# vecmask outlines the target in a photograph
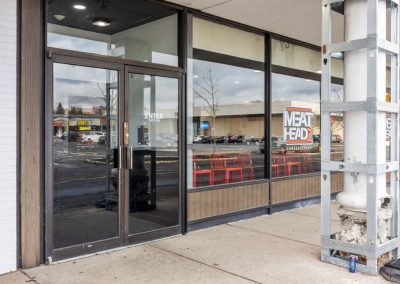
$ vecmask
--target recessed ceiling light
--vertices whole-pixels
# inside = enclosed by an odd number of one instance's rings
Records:
[[[322,72],[323,71],[320,70],[316,71],[316,73],[321,74]]]
[[[106,27],[111,25],[111,22],[107,19],[95,19],[92,24],[100,27]]]
[[[64,15],[54,15],[55,19],[59,20],[57,21],[61,21],[66,17]]]
[[[234,84],[239,84],[241,82],[238,81],[234,81]]]
[[[197,75],[192,76],[195,78],[196,78],[200,77]]]
[[[86,10],[86,6],[84,5],[79,4],[75,4],[74,6],[73,4],[73,8],[77,9],[78,10]]]
[[[254,70],[255,73],[259,73],[263,71],[258,70]]]

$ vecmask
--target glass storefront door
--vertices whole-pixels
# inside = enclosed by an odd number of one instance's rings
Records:
[[[56,62],[52,64],[53,75],[51,112],[52,122],[47,134],[51,141],[51,152],[52,170],[50,175],[52,179],[52,204],[50,212],[52,212],[52,228],[51,237],[53,248],[58,249],[72,248],[76,254],[88,253],[106,246],[105,243],[117,245],[122,243],[120,228],[120,208],[119,203],[120,188],[118,180],[119,172],[116,154],[120,143],[119,134],[119,81],[120,70]]]
[[[47,108],[49,121],[46,132],[47,140],[46,162],[49,166],[46,171],[47,180],[46,201],[46,256],[56,260],[94,252],[180,233],[180,200],[178,134],[178,102],[180,83],[180,73],[140,67],[125,66],[121,64],[81,59],[67,56],[55,56],[49,63],[49,72],[52,76],[48,88]]]
[[[128,169],[126,186],[128,198],[127,210],[130,240],[135,242],[135,236],[148,233],[155,233],[153,238],[157,238],[157,231],[161,237],[163,229],[179,229],[179,189],[178,128],[178,101],[179,79],[173,74],[164,73],[158,74],[149,70],[126,68],[126,96],[127,108],[126,115],[127,129],[126,142],[128,149]]]

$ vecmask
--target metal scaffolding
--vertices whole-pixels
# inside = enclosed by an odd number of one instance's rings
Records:
[[[399,21],[398,8],[399,0],[391,0],[387,1],[391,11],[391,41],[379,37],[378,28],[378,0],[366,0],[367,10],[367,37],[338,43],[332,43],[332,15],[333,11],[344,12],[345,0],[322,0],[323,22],[322,37],[321,126],[321,143],[322,149],[321,160],[321,260],[330,263],[344,267],[349,267],[349,262],[345,257],[337,255],[337,251],[366,257],[366,264],[357,263],[357,270],[371,274],[379,273],[378,258],[389,252],[393,252],[393,258],[397,260],[399,241],[398,228],[399,204],[398,198],[399,182],[399,143],[398,135],[399,95],[398,91],[399,83],[399,68],[398,64],[399,42]],[[336,240],[331,231],[331,172],[356,173],[365,174],[368,180],[366,192],[367,204],[366,216],[367,224],[367,244],[362,245]],[[344,53],[365,48],[367,59],[367,100],[363,101],[332,102],[330,98],[331,82],[331,61],[333,53]],[[367,146],[368,154],[366,163],[357,163],[346,161],[331,161],[331,113],[347,113],[357,111],[367,112]],[[377,176],[390,173],[390,182],[391,208],[393,213],[391,222],[390,239],[380,245],[377,240],[378,228],[378,189]],[[390,160],[384,163],[379,162],[377,158],[377,147],[385,147],[377,142],[378,114],[389,113],[392,121],[390,133],[391,137]],[[379,100],[378,76],[378,52],[384,52],[390,56],[391,80],[391,102]]]

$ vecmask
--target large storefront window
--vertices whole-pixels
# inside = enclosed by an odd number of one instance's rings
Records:
[[[320,171],[320,84],[321,82],[274,73],[272,75],[272,109],[271,132],[271,171],[272,177],[290,176],[318,172]]]
[[[176,11],[153,2],[142,0],[123,0],[114,5],[106,1],[84,1],[79,10],[71,1],[48,1],[48,7],[47,42],[49,47],[59,48],[102,55],[119,57],[147,62],[178,66],[178,17]]]
[[[264,36],[252,33],[196,17],[192,17],[192,43],[193,59],[189,58],[188,67],[187,111],[188,115],[187,128],[187,143],[188,153],[187,172],[188,188],[197,188],[207,186],[212,186],[256,180],[265,177],[265,156],[261,142],[265,134],[265,120],[264,51]]]
[[[188,136],[189,157],[192,163],[192,173],[189,177],[189,185],[193,187],[208,186],[259,179],[264,177],[264,157],[260,142],[264,135],[264,72],[229,65],[197,60],[193,60],[193,96],[189,106],[192,115],[189,119],[190,129]]]

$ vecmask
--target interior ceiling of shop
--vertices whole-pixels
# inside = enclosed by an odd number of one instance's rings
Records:
[[[231,20],[296,39],[317,45],[321,45],[321,33],[322,21],[321,0],[168,0],[172,2],[203,11],[203,12]],[[333,32],[333,40],[338,41],[343,39],[343,16],[339,14],[335,13],[333,23],[334,27]]]
[[[54,0],[48,0],[48,22],[50,23],[78,29],[111,35],[142,24],[149,22],[171,15],[176,12],[172,9],[168,9],[154,2],[146,0],[82,0],[76,1]],[[107,27],[97,27],[91,23],[96,19],[106,19],[110,21],[111,25]],[[84,5],[88,8],[83,11],[79,11],[73,8],[73,4],[79,4]],[[57,20],[53,15],[62,15],[66,17],[61,21]]]

